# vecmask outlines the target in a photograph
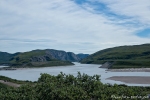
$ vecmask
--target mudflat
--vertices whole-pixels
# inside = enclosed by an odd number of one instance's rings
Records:
[[[147,76],[114,76],[106,79],[112,80],[119,81],[127,83],[138,84],[150,84],[150,76],[145,77]]]
[[[150,68],[127,68],[123,69],[108,69],[105,71],[118,72],[150,72]]]

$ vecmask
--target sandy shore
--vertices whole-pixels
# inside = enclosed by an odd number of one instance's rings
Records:
[[[105,71],[118,72],[150,72],[150,68],[128,68],[124,69],[108,69]]]
[[[122,82],[136,84],[150,84],[150,76],[146,77],[140,76],[114,76],[106,79],[110,80],[121,81]]]

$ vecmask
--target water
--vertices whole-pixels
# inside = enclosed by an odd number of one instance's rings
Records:
[[[119,81],[107,80],[106,79],[113,76],[150,76],[150,73],[148,72],[110,72],[106,71],[106,69],[101,68],[97,68],[101,65],[91,64],[85,64],[75,63],[75,65],[70,66],[48,67],[39,68],[35,68],[29,69],[31,68],[26,69],[12,70],[4,70],[0,71],[0,75],[6,76],[14,79],[20,80],[24,80],[37,81],[40,76],[40,73],[47,73],[53,75],[57,75],[61,72],[65,73],[66,74],[72,74],[76,76],[78,71],[81,71],[79,72],[83,73],[90,75],[93,75],[98,74],[96,75],[101,75],[101,80],[103,83],[118,84],[125,84],[129,86],[150,86],[150,84],[134,84],[124,83]]]
[[[8,66],[0,66],[0,68],[6,67],[10,67]]]

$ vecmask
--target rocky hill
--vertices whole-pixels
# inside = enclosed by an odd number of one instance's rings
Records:
[[[106,62],[110,62],[110,60],[114,64],[112,68],[127,68],[144,67],[150,67],[150,44],[145,44],[141,45],[137,45],[127,46],[122,46],[111,48],[105,49],[97,52],[93,54],[82,60],[81,59],[81,63],[96,64],[102,64]]]
[[[0,52],[0,64],[3,65],[1,64],[6,64],[17,67],[19,66],[23,67],[32,66],[36,67],[45,66],[53,66],[66,65],[70,65],[74,64],[70,62],[77,62],[84,58],[85,57],[79,57],[75,54],[71,52],[66,52],[61,50],[47,49],[45,50],[35,50],[27,52],[20,53],[10,54],[6,52]]]
[[[80,61],[80,58],[73,53],[71,52],[67,52],[59,50],[49,49],[47,49],[45,50],[46,54],[51,55],[52,58],[65,61],[77,62]]]

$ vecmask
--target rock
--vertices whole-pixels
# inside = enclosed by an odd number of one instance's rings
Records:
[[[48,49],[45,51],[47,52],[45,53],[50,55],[55,59],[66,61],[77,62],[81,59],[75,55],[75,54],[71,52],[67,52],[59,50]]]
[[[113,64],[113,62],[106,62],[101,66],[98,68],[111,68]]]

